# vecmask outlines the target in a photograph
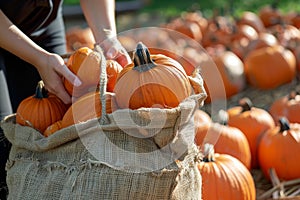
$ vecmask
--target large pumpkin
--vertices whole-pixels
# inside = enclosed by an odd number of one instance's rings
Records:
[[[261,139],[258,151],[258,155],[260,166],[266,177],[270,178],[269,173],[270,168],[274,168],[279,179],[287,180],[292,179],[300,178],[299,162],[300,158],[300,123],[289,123],[286,118],[279,118],[279,125],[273,128],[268,130]]]
[[[240,129],[244,133],[248,140],[250,146],[251,156],[251,168],[258,168],[257,152],[257,148],[262,134],[269,129],[274,127],[275,123],[271,115],[266,110],[253,106],[249,98],[244,98],[240,100],[239,105],[232,107],[227,110],[228,116],[228,125]]]
[[[203,150],[204,148],[204,157],[203,161],[198,164],[198,168],[202,177],[202,198],[205,200],[216,200],[220,199],[227,200],[255,200],[256,196],[255,184],[252,176],[249,170],[237,159],[232,156],[226,154],[222,154],[214,153],[212,145],[205,144]]]
[[[291,91],[288,95],[283,96],[275,100],[271,105],[269,109],[270,114],[271,114],[274,119],[275,122],[279,122],[278,121],[281,117],[285,117],[292,123],[300,123],[300,94],[295,91]]]
[[[196,122],[195,124],[196,132],[195,141],[198,146],[202,146],[204,144],[209,143],[214,144],[214,148],[217,153],[227,154],[232,156],[240,160],[249,170],[251,167],[251,156],[250,147],[247,139],[243,132],[237,128],[226,125],[223,125],[219,123],[208,123],[199,126]]]
[[[142,107],[151,107],[168,108],[177,107],[180,102],[192,94],[192,89],[187,75],[182,66],[178,62],[171,58],[161,54],[151,55],[150,54],[146,46],[139,42],[134,53],[134,62],[127,66],[120,72],[116,82],[114,91],[116,96],[117,105],[121,108],[127,108],[136,109]]]
[[[262,89],[272,89],[277,87],[283,84],[290,82],[295,78],[296,74],[296,59],[294,55],[291,51],[286,49],[283,46],[277,45],[270,47],[266,47],[255,50],[251,52],[245,57],[244,62],[245,68],[245,72],[248,82],[253,86]]]
[[[66,112],[62,119],[61,126],[61,128],[67,127],[71,125],[79,123],[88,121],[88,120],[100,117],[102,113],[102,105],[100,99],[100,93],[97,89],[97,91],[93,91],[86,94],[77,99],[69,108]],[[110,113],[114,110],[116,109],[114,101],[114,93],[107,92],[105,95],[106,101],[106,113]]]
[[[48,126],[57,121],[62,119],[63,116],[68,108],[68,106],[61,101],[58,97],[50,93],[46,90],[42,81],[40,81],[37,86],[35,94],[32,96],[28,97],[21,102],[18,107],[16,113],[16,121],[19,125],[30,126],[34,128],[43,133]]]

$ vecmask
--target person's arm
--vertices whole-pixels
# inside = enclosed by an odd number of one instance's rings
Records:
[[[0,47],[8,51],[36,67],[43,80],[48,91],[55,94],[66,103],[71,103],[71,98],[64,88],[61,77],[63,76],[75,85],[80,85],[80,81],[67,67],[64,63],[64,61],[59,55],[48,52],[36,44],[8,19],[4,13],[0,9]],[[23,78],[26,79],[26,77]]]
[[[120,43],[117,38],[117,34],[115,16],[115,0],[79,0],[85,17],[87,22],[93,33],[96,43],[100,45],[104,51],[106,56],[110,59],[116,60],[123,66],[130,64],[131,60],[128,54],[124,48]]]

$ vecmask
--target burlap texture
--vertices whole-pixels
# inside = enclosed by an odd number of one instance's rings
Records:
[[[38,200],[73,199],[185,199],[201,199],[201,178],[196,161],[200,154],[194,144],[193,113],[202,103],[206,95],[202,93],[190,97],[184,101],[176,108],[168,109],[143,108],[135,110],[123,109],[107,115],[108,124],[99,124],[99,118],[65,128],[46,138],[41,133],[30,127],[21,126],[15,123],[15,115],[9,116],[2,121],[1,125],[8,140],[13,144],[7,164],[7,182],[9,190],[9,199],[15,200],[22,199]]]

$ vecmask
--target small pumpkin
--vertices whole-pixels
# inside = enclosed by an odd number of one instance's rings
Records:
[[[247,139],[243,132],[237,128],[215,122],[207,123],[199,126],[199,125],[195,123],[196,134],[195,138],[195,142],[198,146],[202,146],[202,145],[207,143],[214,144],[214,148],[217,153],[227,154],[232,156],[240,160],[249,170],[251,167],[251,156],[250,147]]]
[[[109,92],[113,92],[114,88],[117,78],[118,74],[122,71],[123,68],[117,61],[113,60],[106,60],[106,65],[107,81],[107,91]]]
[[[16,113],[16,122],[21,125],[25,126],[29,126],[34,128],[43,133],[48,126],[57,121],[62,119],[63,116],[68,108],[68,105],[64,104],[56,95],[50,93],[45,89],[43,81],[39,81],[36,88],[35,95],[28,97],[21,102],[18,107]]]
[[[228,117],[228,125],[240,129],[245,135],[248,141],[250,146],[251,156],[251,168],[258,168],[259,166],[257,156],[257,150],[260,139],[263,133],[269,129],[274,127],[275,123],[272,117],[269,112],[263,109],[253,106],[251,100],[248,98],[242,98],[240,101],[238,106],[230,107],[232,108],[227,109]]]
[[[265,28],[263,23],[259,16],[255,13],[250,11],[244,11],[239,19],[237,19],[237,24],[240,25],[248,25],[254,28],[257,32],[258,33],[265,32]]]
[[[203,147],[203,152],[204,156],[203,160],[198,164],[198,168],[202,177],[202,198],[206,200],[214,199],[243,200],[256,200],[256,193],[254,181],[252,176],[249,170],[237,159],[232,156],[225,154],[214,153],[214,147],[210,144],[206,143]]]
[[[281,117],[285,117],[292,123],[300,123],[300,95],[299,93],[295,91],[291,91],[288,95],[283,96],[275,100],[271,105],[269,109],[269,112],[274,119],[275,122],[279,122],[278,121]]]
[[[134,53],[134,62],[123,68],[118,77],[116,82],[114,91],[116,96],[117,105],[121,108],[137,109],[141,107],[149,107],[170,108],[177,107],[180,102],[192,94],[192,88],[187,75],[183,67],[178,62],[171,58],[161,54],[150,55],[148,48],[140,42],[138,44]]]
[[[61,125],[61,129],[78,123],[89,121],[88,120],[100,117],[102,114],[102,108],[100,98],[100,93],[98,90],[96,91],[89,92],[82,96],[77,99],[69,108],[64,115],[62,119]],[[113,112],[111,111],[116,110],[116,109],[114,101],[114,93],[108,92],[107,91],[105,95],[106,101],[106,113],[108,114]]]
[[[62,120],[59,120],[55,122],[46,128],[46,129],[43,133],[44,136],[47,137],[53,134],[57,131],[61,129],[62,127]]]
[[[300,154],[297,152],[300,152],[300,123],[291,123],[285,118],[283,117],[279,119],[279,125],[267,131],[262,138],[259,145],[258,154],[259,162],[262,170],[264,174],[267,178],[270,178],[269,173],[270,168],[274,168],[279,179],[286,180],[300,178],[300,173],[299,166]]]

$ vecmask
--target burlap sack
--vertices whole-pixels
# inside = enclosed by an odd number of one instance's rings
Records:
[[[7,164],[7,182],[9,190],[9,199],[15,200],[20,199],[41,199],[45,200],[64,199],[173,199],[201,199],[201,177],[197,167],[197,158],[200,154],[194,144],[193,114],[203,100],[205,93],[191,96],[174,109],[165,109],[143,108],[136,110],[123,109],[107,115],[108,124],[104,125],[99,125],[99,118],[65,128],[46,138],[41,133],[30,127],[22,126],[15,123],[15,115],[9,116],[2,121],[1,125],[8,140],[13,144]]]

